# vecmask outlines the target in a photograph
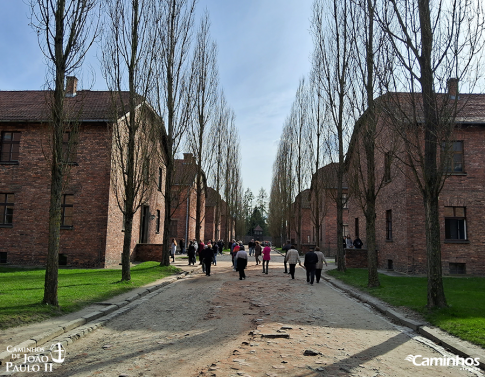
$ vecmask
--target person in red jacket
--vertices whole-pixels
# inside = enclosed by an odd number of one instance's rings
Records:
[[[270,254],[271,250],[270,246],[265,246],[262,252],[263,254],[263,273],[268,274],[268,267],[270,259]]]

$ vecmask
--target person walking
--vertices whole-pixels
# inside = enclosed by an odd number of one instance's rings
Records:
[[[322,252],[321,252],[319,247],[316,247],[315,250],[315,254],[317,255],[318,259],[316,266],[315,271],[316,282],[319,283],[321,276],[321,274],[323,267],[324,262],[326,266],[328,266],[327,262]]]
[[[288,271],[286,259],[286,255],[288,251],[292,248],[292,243],[291,245],[290,240],[287,240],[285,245],[282,247],[282,251],[283,255],[285,258],[284,262],[284,266],[285,270],[284,273],[288,273]]]
[[[306,270],[307,280],[307,284],[313,285],[314,280],[315,276],[316,265],[318,261],[318,257],[317,256],[313,250],[311,250],[305,254],[304,265]]]
[[[203,272],[205,272],[205,264],[203,263],[203,259],[202,256],[204,249],[205,251],[206,245],[201,241],[203,240],[199,240],[198,246],[199,260],[199,265],[202,265]]]
[[[179,243],[181,251],[182,256],[184,253],[185,255],[186,250],[185,245],[185,241],[184,239],[180,239]]]
[[[286,254],[285,258],[285,262],[287,262],[289,266],[289,272],[291,276],[292,279],[294,279],[294,276],[297,262],[301,267],[301,261],[299,257],[299,253],[296,249],[296,245],[293,244],[291,248]]]
[[[271,250],[270,246],[265,246],[262,252],[263,256],[263,273],[268,274],[268,267],[270,259],[270,254]]]
[[[199,254],[203,264],[202,264],[204,268],[205,265],[205,270],[206,276],[210,276],[211,274],[211,266],[213,258],[213,251],[211,245],[209,244],[204,248],[200,254]]]
[[[255,243],[253,238],[248,244],[249,252],[249,256],[253,256],[252,255],[255,251]]]
[[[218,246],[219,254],[222,255],[223,255],[224,243],[224,242],[221,238],[218,242]]]
[[[232,254],[233,258],[233,267],[234,271],[237,271],[237,261],[236,257],[235,257],[237,253],[240,249],[240,246],[237,242],[233,248]]]
[[[177,243],[175,239],[173,238],[172,237],[171,248],[171,252],[172,262],[176,261],[175,260],[175,254],[177,246]]]
[[[195,242],[190,242],[189,247],[187,252],[188,256],[188,261],[189,261],[188,265],[195,265],[195,259],[196,249]]]
[[[262,248],[258,240],[257,242],[256,240],[255,245],[255,257],[256,265],[259,265],[261,263],[259,259],[259,256],[260,258],[262,252]]]
[[[217,261],[218,247],[217,243],[213,243],[215,244],[212,244],[213,256],[213,263],[215,267],[217,265]]]
[[[237,269],[239,273],[239,280],[242,280],[246,278],[245,271],[244,271],[247,265],[248,259],[248,255],[245,250],[244,245],[241,245],[240,248],[235,257],[237,266]]]

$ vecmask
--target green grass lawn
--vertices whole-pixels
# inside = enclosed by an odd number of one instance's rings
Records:
[[[32,269],[0,267],[0,330],[29,323],[41,321],[50,317],[60,315],[78,310],[94,302],[98,302],[178,272],[179,270],[173,266],[160,267],[158,262],[146,262],[131,268],[131,282],[121,282],[121,269],[59,269],[59,285],[58,292],[59,308],[41,304],[43,297],[45,273],[45,269]]]
[[[348,269],[346,273],[342,273],[335,270],[328,271],[329,274],[339,279],[389,303],[394,306],[404,306],[412,309],[420,313],[432,324],[460,338],[471,342],[485,348],[485,278],[473,277],[444,277],[443,279],[446,297],[449,307],[432,311],[426,308],[427,298],[427,279],[423,277],[395,277],[379,274],[381,288],[367,288],[367,269]]]

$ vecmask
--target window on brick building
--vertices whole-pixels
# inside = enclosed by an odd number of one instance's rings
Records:
[[[170,237],[175,238],[177,237],[177,234],[178,220],[171,220],[170,227]]]
[[[0,193],[0,226],[4,226],[9,227],[13,225],[14,198],[14,193]]]
[[[349,233],[349,228],[348,224],[343,224],[343,229],[342,227],[343,235],[345,238]]]
[[[62,151],[62,160],[64,163],[75,164],[76,158],[76,149],[77,145],[76,141],[74,137],[74,133],[70,132],[66,132],[63,134]]]
[[[162,191],[162,172],[163,174],[162,168],[159,168],[158,185],[158,191]]]
[[[391,154],[390,152],[386,152],[384,158],[385,156],[384,163],[384,182],[390,182],[391,180]]]
[[[466,274],[466,264],[464,263],[449,263],[449,273],[452,274]]]
[[[7,262],[7,252],[0,252],[0,264],[6,264]]]
[[[345,193],[343,193],[342,196],[342,203],[343,209],[348,209],[348,195]]]
[[[386,240],[392,240],[392,210],[387,210],[386,213]]]
[[[359,220],[359,219],[360,218],[355,218],[355,238],[360,238]]]
[[[448,153],[446,167],[445,165],[445,170],[449,173],[464,173],[464,154],[463,141],[453,141],[448,144],[443,142],[442,149]]]
[[[0,150],[0,162],[18,163],[19,155],[20,139],[21,133],[19,132],[4,131],[1,135]]]
[[[160,218],[161,214],[159,209],[158,211],[157,209],[156,214],[157,212],[156,217],[156,233],[159,234],[160,230]]]
[[[74,195],[70,194],[65,194],[62,196],[61,209],[61,228],[68,229],[72,229],[73,227],[73,205]]]
[[[466,207],[449,207],[445,207],[444,211],[445,221],[445,239],[450,240],[467,240],[466,219]]]

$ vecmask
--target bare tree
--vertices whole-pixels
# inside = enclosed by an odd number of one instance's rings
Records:
[[[190,45],[191,43],[196,0],[161,0],[158,15],[159,20],[157,30],[159,44],[157,46],[157,74],[159,78],[157,82],[157,93],[153,102],[157,108],[159,114],[163,114],[165,127],[162,131],[159,139],[165,160],[165,210],[163,236],[163,248],[161,265],[166,266],[170,264],[170,230],[171,220],[176,207],[173,198],[175,171],[175,159],[184,136],[188,129],[192,112],[192,85],[189,60]]]
[[[312,200],[311,201],[311,210],[312,222],[314,227],[316,246],[324,247],[320,243],[320,237],[323,220],[327,212],[323,198],[324,194],[324,186],[321,168],[325,160],[324,148],[325,138],[325,116],[326,114],[325,103],[322,97],[321,88],[315,83],[315,79],[313,76],[310,83],[308,103],[309,105],[309,118],[306,137],[306,142],[309,148],[310,170],[313,173],[310,186]]]
[[[205,13],[201,21],[199,29],[197,34],[192,63],[192,70],[194,86],[194,118],[191,125],[188,137],[188,145],[196,160],[197,167],[196,186],[197,203],[196,212],[196,239],[201,239],[200,231],[201,225],[204,220],[202,216],[202,199],[206,192],[203,180],[203,175],[209,173],[211,159],[213,150],[212,148],[206,148],[210,139],[208,138],[210,122],[215,115],[214,108],[217,102],[218,86],[217,51],[217,45],[211,40],[210,31],[210,21],[208,13]]]
[[[348,98],[349,92],[349,67],[351,55],[350,51],[351,47],[349,21],[350,17],[349,6],[349,0],[315,0],[313,7],[313,16],[311,22],[311,28],[313,35],[315,48],[313,59],[314,76],[323,96],[331,125],[328,129],[329,133],[327,137],[328,154],[332,161],[336,161],[336,170],[337,188],[335,198],[337,209],[337,260],[339,271],[345,271],[345,263],[342,244],[343,230],[343,208],[344,204],[343,195],[344,161],[346,142],[346,136],[349,130],[350,119],[348,115],[351,111]]]
[[[351,162],[348,181],[351,194],[359,204],[366,220],[366,236],[368,260],[368,287],[376,287],[380,285],[377,269],[378,265],[376,241],[376,205],[377,197],[381,189],[387,182],[388,177],[384,174],[378,175],[376,169],[376,153],[381,152],[392,154],[396,145],[390,137],[385,139],[386,145],[376,145],[376,140],[384,140],[378,137],[379,133],[378,127],[379,115],[375,99],[388,80],[386,72],[392,72],[391,57],[385,43],[384,35],[375,24],[377,0],[359,0],[350,3],[350,9],[352,16],[350,25],[352,37],[353,51],[351,62],[352,70],[354,76],[352,89],[354,94],[351,98],[355,116],[359,118],[355,125],[347,159]]]
[[[45,282],[43,303],[58,306],[58,263],[61,217],[61,206],[63,183],[69,168],[63,157],[63,141],[64,133],[76,130],[70,125],[64,104],[65,92],[64,83],[67,75],[80,67],[88,50],[92,44],[97,31],[97,25],[92,17],[96,8],[96,2],[89,0],[31,0],[31,25],[37,32],[40,47],[48,63],[50,74],[50,78],[47,84],[49,88],[53,87],[52,97],[48,98],[51,116],[52,145],[51,166],[51,190],[49,210],[49,230]]]
[[[390,0],[386,7],[378,15],[379,23],[387,35],[398,62],[395,73],[393,87],[411,93],[405,98],[401,96],[389,96],[394,113],[398,112],[395,123],[401,127],[406,153],[405,163],[410,168],[423,199],[425,218],[428,288],[427,304],[429,308],[442,307],[447,306],[442,280],[441,247],[438,198],[448,174],[446,154],[449,150],[450,140],[455,124],[455,118],[460,106],[458,92],[454,93],[450,96],[437,96],[436,88],[442,88],[450,77],[473,83],[477,73],[475,67],[479,65],[479,59],[483,50],[483,11],[480,3],[466,0],[432,3],[428,0],[402,1]]]
[[[216,116],[212,124],[210,134],[212,137],[211,144],[208,146],[213,149],[214,174],[210,175],[209,182],[218,194],[216,197],[215,224],[215,236],[216,240],[221,239],[222,193],[223,195],[223,172],[226,156],[223,152],[226,144],[229,143],[228,135],[231,112],[228,106],[223,91],[221,91],[216,112]]]
[[[151,0],[109,0],[107,4],[108,18],[103,44],[103,72],[108,85],[113,94],[113,110],[121,109],[121,113],[114,113],[114,119],[119,120],[112,130],[113,134],[114,149],[112,153],[112,184],[119,208],[124,216],[124,236],[122,256],[122,281],[131,280],[130,265],[130,257],[133,221],[134,215],[146,200],[153,186],[151,181],[155,171],[159,171],[150,162],[155,150],[152,141],[157,132],[152,126],[161,125],[158,119],[148,119],[147,114],[152,111],[145,101],[153,89],[155,59],[154,55],[155,35],[154,21],[155,3]]]
[[[301,79],[296,93],[295,100],[292,107],[289,119],[289,124],[292,133],[293,149],[292,157],[294,161],[293,165],[294,169],[294,176],[296,193],[295,200],[295,229],[297,237],[296,242],[297,246],[301,251],[302,237],[302,196],[303,190],[307,188],[310,176],[309,155],[309,149],[306,137],[309,125],[308,123],[309,113],[308,108],[309,98],[308,89],[304,79]]]

